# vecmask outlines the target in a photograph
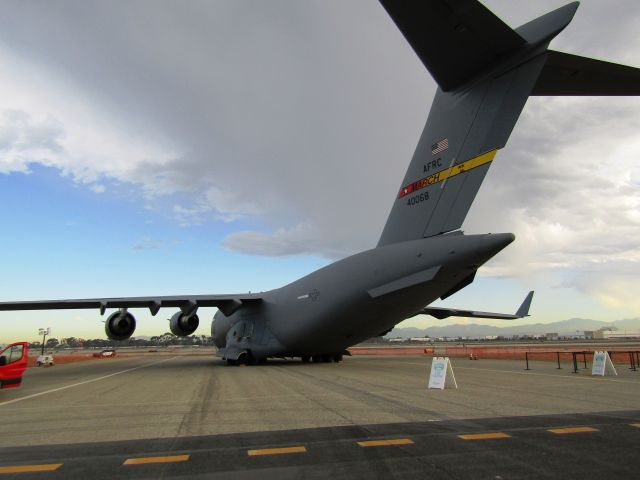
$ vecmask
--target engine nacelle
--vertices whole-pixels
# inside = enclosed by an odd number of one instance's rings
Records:
[[[177,336],[187,336],[193,334],[199,325],[199,319],[196,314],[186,315],[182,312],[178,312],[172,316],[170,320],[170,329],[173,334]]]
[[[110,315],[105,323],[105,331],[108,338],[112,340],[125,340],[131,337],[135,331],[136,325],[136,321],[132,313],[119,311]]]

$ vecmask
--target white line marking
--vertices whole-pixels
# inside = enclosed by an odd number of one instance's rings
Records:
[[[0,407],[6,405],[37,397],[47,394],[94,382],[108,378],[125,373],[148,367],[178,358],[178,355],[170,358],[157,361],[153,363],[132,368],[124,370],[107,375],[76,383],[37,393],[3,402],[0,402]]]

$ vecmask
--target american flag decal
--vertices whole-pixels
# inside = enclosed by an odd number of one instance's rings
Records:
[[[432,155],[435,155],[440,153],[448,148],[448,140],[449,139],[445,138],[432,145]]]

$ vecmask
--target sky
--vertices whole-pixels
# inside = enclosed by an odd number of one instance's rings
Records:
[[[425,122],[437,86],[381,6],[375,0],[193,0],[187,3],[174,0],[39,0],[0,0],[0,217],[2,221],[0,301],[121,296],[233,293],[274,289],[335,260],[375,246]],[[578,317],[609,321],[640,316],[640,98],[530,98],[506,148],[499,152],[463,226],[466,233],[514,232],[517,240],[481,269],[475,283],[438,305],[502,312],[513,312],[529,290],[537,290],[528,322],[548,322]],[[640,67],[640,7],[635,0],[583,0],[572,24],[550,44],[554,49]],[[54,337],[104,338],[102,319],[97,311],[0,312],[0,343],[37,338],[38,327],[51,327]],[[554,0],[530,2],[488,0],[483,3],[513,28],[566,3]],[[156,335],[167,331],[168,310],[155,317],[139,309],[137,335]],[[422,327],[444,323],[429,317],[415,317],[400,325]],[[199,334],[208,334],[213,309],[201,309]]]

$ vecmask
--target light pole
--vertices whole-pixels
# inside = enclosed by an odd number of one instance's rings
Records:
[[[44,355],[45,346],[45,342],[46,336],[51,334],[51,329],[52,328],[49,327],[45,328],[40,328],[39,330],[39,334],[43,336],[41,352],[41,355]]]

